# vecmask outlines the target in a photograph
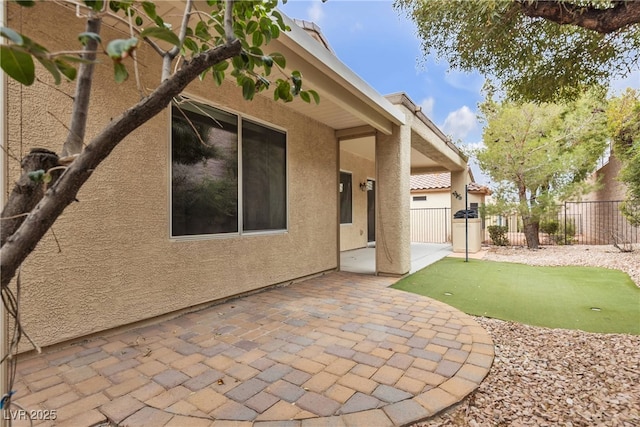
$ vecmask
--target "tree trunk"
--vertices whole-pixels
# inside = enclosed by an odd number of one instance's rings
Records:
[[[528,216],[523,218],[523,222],[525,238],[529,249],[539,249],[539,221],[532,218],[532,217]]]
[[[162,111],[171,102],[172,98],[180,94],[188,84],[194,80],[209,67],[240,54],[242,47],[240,41],[236,40],[231,43],[219,46],[197,56],[187,63],[173,76],[164,82],[148,96],[113,120],[87,145],[85,149],[69,166],[54,184],[48,190],[40,202],[32,210],[18,229],[0,248],[0,282],[2,287],[8,286],[20,266],[65,208],[74,201],[79,190],[92,174],[95,169],[125,137]]]
[[[28,155],[24,157],[21,163],[23,174],[16,183],[0,215],[2,222],[0,229],[0,246],[3,246],[9,237],[13,235],[26,218],[27,214],[33,209],[42,198],[44,194],[45,184],[42,182],[37,182],[31,179],[28,174],[35,171],[40,170],[47,171],[52,168],[58,166],[58,157],[56,153],[42,148],[33,148]],[[59,175],[58,171],[52,173],[54,180]]]

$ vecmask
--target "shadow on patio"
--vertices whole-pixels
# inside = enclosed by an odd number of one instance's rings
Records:
[[[479,385],[492,366],[494,351],[490,337],[472,318],[445,304],[420,296],[388,288],[396,279],[336,272],[230,301],[159,323],[84,342],[20,361],[13,400],[27,410],[55,410],[57,421],[45,421],[42,425],[94,425],[108,421],[129,426],[214,426],[227,425],[223,420],[238,421],[234,425],[269,424],[293,426],[342,425],[381,426],[404,425],[424,419],[461,400]],[[13,425],[29,425],[26,420]]]

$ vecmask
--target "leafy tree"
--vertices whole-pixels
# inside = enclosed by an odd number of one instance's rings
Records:
[[[517,103],[512,101],[494,102],[491,95],[480,107],[486,126],[483,134],[484,148],[479,149],[476,153],[480,168],[500,185],[495,193],[502,202],[508,201],[518,210],[523,219],[524,231],[528,248],[538,248],[540,222],[558,201],[570,199],[591,190],[584,180],[595,168],[598,159],[606,149],[607,141],[606,114],[602,107],[603,91],[592,91],[576,101],[560,104]]]
[[[13,29],[2,27],[0,33],[9,43],[1,46],[0,64],[7,75],[25,85],[31,85],[35,79],[35,59],[53,76],[56,83],[76,79],[76,90],[68,137],[61,149],[62,158],[48,150],[36,149],[22,161],[24,173],[14,188],[2,213],[3,220],[0,255],[1,285],[4,293],[21,264],[66,207],[74,201],[79,190],[95,169],[125,137],[159,113],[196,78],[212,78],[213,84],[220,85],[227,75],[233,77],[246,99],[251,100],[257,93],[271,88],[275,100],[292,101],[297,95],[306,102],[319,101],[317,92],[302,89],[302,76],[297,70],[285,75],[286,59],[278,52],[263,52],[264,45],[288,29],[276,8],[278,0],[258,1],[209,0],[205,2],[186,0],[180,26],[173,31],[157,7],[160,2],[127,0],[83,0],[87,17],[86,31],[77,36],[81,55],[48,51],[44,45]],[[113,62],[115,83],[126,80],[136,51],[142,43],[147,43],[163,60],[161,83],[145,97],[113,120],[86,144],[84,140],[94,65],[97,56],[104,52]],[[128,24],[133,35],[129,38],[103,41],[100,35],[101,21],[106,14]],[[37,2],[30,0],[15,0],[22,7],[37,7]],[[191,154],[202,157],[211,155],[206,149]],[[272,70],[277,71],[278,78],[271,77]]]
[[[617,158],[621,161],[623,166],[618,177],[627,187],[627,197],[621,207],[622,212],[632,225],[640,227],[640,93],[628,88],[622,95],[611,100],[608,105],[607,112],[609,127],[613,141],[613,151]]]
[[[561,0],[547,1],[525,0],[395,0],[395,7],[410,16],[416,24],[425,54],[434,53],[455,68],[467,71],[477,70],[501,83],[510,98],[523,101],[551,102],[563,99],[577,99],[584,88],[596,84],[607,85],[611,79],[627,76],[640,61],[640,2],[608,0]]]

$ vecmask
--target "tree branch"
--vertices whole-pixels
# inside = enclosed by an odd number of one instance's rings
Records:
[[[183,44],[185,39],[189,21],[190,17],[190,14],[193,4],[192,0],[187,0],[184,12],[179,35],[180,45],[178,46],[174,46],[171,50],[167,51],[163,58],[163,62],[162,75],[161,80],[163,81],[169,78],[171,74],[171,64],[179,52]]]
[[[235,38],[233,27],[233,8],[234,0],[225,0],[224,27],[225,35],[227,42],[232,42]]]
[[[574,25],[603,34],[611,33],[634,24],[640,23],[640,1],[612,1],[613,7],[602,9],[591,6],[580,6],[573,3],[568,3],[557,1],[540,1],[516,0],[524,15],[534,18],[542,18],[563,25],[569,24]]]
[[[56,181],[14,234],[10,236],[0,250],[1,287],[8,286],[20,265],[35,248],[39,241],[68,205],[74,201],[79,190],[97,167],[125,137],[162,111],[169,103],[173,97],[179,94],[206,69],[217,63],[239,55],[241,51],[241,43],[237,40],[207,51],[195,57],[170,78],[162,82],[159,87],[148,96],[113,120],[97,135],[93,139]]]
[[[90,100],[91,90],[96,52],[98,48],[98,41],[90,37],[83,49],[83,54],[82,58],[87,61],[80,64],[76,86],[76,92],[74,99],[70,130],[61,152],[62,157],[80,153],[83,147]],[[86,31],[91,33],[100,34],[101,18],[93,14],[87,21]]]

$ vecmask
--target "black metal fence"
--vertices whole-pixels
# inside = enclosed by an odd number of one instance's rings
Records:
[[[584,201],[582,202],[569,202],[556,206],[556,214],[549,216],[541,221],[539,238],[541,244],[548,245],[579,244],[591,245],[624,244],[635,244],[640,243],[640,228],[632,226],[621,213],[620,208],[621,201]],[[507,237],[511,245],[526,245],[523,229],[522,220],[519,215],[514,214],[507,216],[487,216],[486,225],[499,225],[508,227]],[[485,241],[490,242],[489,233],[485,227]]]

